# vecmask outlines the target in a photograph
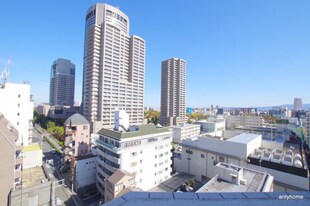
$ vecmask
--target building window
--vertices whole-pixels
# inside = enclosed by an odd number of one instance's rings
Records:
[[[137,156],[137,152],[132,152],[131,155],[131,157],[133,157]]]
[[[221,156],[219,156],[219,162],[225,162],[225,157]]]
[[[136,160],[134,163],[133,161],[130,165],[130,167],[133,167],[137,165],[137,164]]]
[[[87,130],[88,128],[88,126],[83,126],[83,130]]]
[[[193,152],[189,150],[186,150],[186,153],[191,154],[193,154]]]
[[[205,154],[201,154],[201,158],[205,158]]]
[[[142,163],[142,160],[140,160],[140,163]]]
[[[17,116],[20,116],[20,113],[17,113]]]

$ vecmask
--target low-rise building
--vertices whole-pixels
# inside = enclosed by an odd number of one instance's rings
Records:
[[[94,184],[96,181],[96,172],[97,156],[90,154],[89,155],[83,156],[78,156],[72,157],[70,168],[71,168],[71,173],[73,180],[73,185],[74,183],[73,189],[76,191],[86,186]]]
[[[187,124],[183,123],[178,126],[173,126],[171,127],[173,131],[173,142],[180,144],[182,141],[182,140],[190,137],[194,137],[199,135],[200,133],[200,125]]]
[[[132,174],[124,170],[117,169],[110,177],[105,180],[105,189],[106,187],[105,194],[104,193],[105,197],[104,199],[106,203],[107,202],[111,200],[127,193],[131,191],[141,191],[141,189],[137,188],[136,187],[135,176]]]
[[[42,165],[42,149],[38,143],[33,143],[33,144],[26,146],[24,146],[22,151],[23,153],[23,169],[33,168],[37,167],[41,167]]]
[[[226,140],[208,137],[200,137],[190,140],[183,140],[182,145],[182,151],[181,156],[179,156],[174,159],[175,165],[175,170],[179,172],[183,172],[195,175],[198,181],[203,181],[207,179],[212,178],[216,175],[215,166],[218,162],[223,162],[265,172],[274,176],[274,185],[275,191],[292,190],[309,190],[309,174],[306,162],[302,154],[299,153],[299,146],[281,142],[270,142],[262,140],[262,136],[257,134],[245,134],[245,133]]]
[[[204,192],[273,192],[273,176],[264,172],[262,172],[230,164],[218,162],[215,167],[216,176],[210,180],[199,189],[196,191],[197,193]]]
[[[262,127],[266,124],[262,116],[236,116],[230,115],[232,116],[226,116],[226,129],[234,129],[234,128],[239,126],[248,127]]]
[[[225,121],[222,119],[211,119],[209,120],[201,120],[196,122],[197,125],[198,123],[201,127],[201,131],[202,133],[206,133],[207,135],[216,136],[222,136],[225,129]]]
[[[12,191],[10,195],[10,205],[53,205],[52,201],[55,201],[53,194],[53,184],[46,176],[42,167],[32,167],[34,168],[23,169],[22,174],[22,183],[17,189]]]

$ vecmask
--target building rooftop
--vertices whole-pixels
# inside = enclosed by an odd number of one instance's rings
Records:
[[[85,116],[84,118],[81,114],[75,113],[77,114],[74,114],[67,119],[64,124],[65,125],[83,125],[88,124],[90,123],[86,120]]]
[[[179,190],[180,186],[189,180],[192,180],[196,177],[193,175],[188,174],[184,173],[177,173],[177,174],[172,176],[172,177],[167,180],[163,182],[157,186],[149,190],[151,192],[175,192],[178,188]]]
[[[158,133],[169,132],[169,129],[167,128],[158,128],[154,125],[149,125],[141,125],[137,126],[138,130],[137,131],[133,131],[123,132],[112,130],[106,129],[102,129],[97,133],[103,135],[120,139],[126,138],[137,137],[145,135],[155,134]]]
[[[236,192],[228,193],[184,193],[180,192],[174,193],[166,192],[168,193],[160,192],[130,192],[120,197],[107,202],[104,206],[173,206],[187,205],[194,206],[222,206],[226,205],[233,206],[262,206],[260,205],[269,206],[306,206],[310,204],[310,194],[309,190],[304,192],[270,192],[264,193],[254,192],[240,193]]]
[[[41,150],[41,149],[38,143],[33,143],[33,144],[26,146],[23,147],[23,151],[26,152],[34,151]]]
[[[171,126],[171,128],[187,128],[196,127],[200,127],[200,125],[196,124],[184,124],[186,123],[175,126]]]
[[[22,188],[27,188],[36,185],[41,184],[41,181],[44,179],[46,179],[46,177],[42,167],[33,167],[35,168],[24,169],[22,172]]]
[[[123,177],[128,176],[134,177],[134,175],[124,170],[118,169],[106,180],[115,185],[116,184],[120,181],[121,181]]]
[[[244,169],[243,170],[243,178],[246,182],[246,184],[239,184],[239,185],[231,183],[221,179],[217,175],[200,188],[197,192],[256,192],[263,183],[264,185],[265,177],[264,173],[256,172],[252,170]]]
[[[238,135],[227,140],[228,141],[232,142],[236,142],[240,143],[247,144],[252,141],[256,139],[258,135],[259,134],[251,134],[247,133],[243,133],[239,135]]]

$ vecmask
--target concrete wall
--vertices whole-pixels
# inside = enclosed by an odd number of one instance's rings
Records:
[[[22,143],[26,146],[32,140],[28,138],[31,134],[29,130],[29,126],[33,117],[33,108],[34,104],[32,99],[31,101],[30,85],[26,84],[16,84],[6,83],[4,88],[0,88],[0,111],[8,120],[19,132],[19,138],[17,144]]]
[[[10,191],[13,187],[14,179],[14,171],[15,155],[15,151],[12,145],[14,145],[14,138],[11,138],[5,134],[3,130],[5,130],[10,133],[10,131],[6,129],[6,126],[2,124],[2,121],[0,121],[0,174],[0,205],[4,205],[4,206],[8,204],[8,196],[10,192]],[[8,139],[4,138],[6,136]]]
[[[228,154],[226,155],[242,158],[246,158],[250,152],[251,153],[254,149],[252,145],[248,148],[247,149],[247,144],[240,143],[238,142],[234,142],[222,140],[216,138],[204,137],[199,137],[198,140],[194,141],[190,140],[183,140],[182,145],[187,145],[193,147],[202,148],[205,150],[213,151],[215,153]]]
[[[39,166],[41,167],[42,165],[42,150],[35,150],[33,151],[24,151],[23,154],[24,158],[23,159],[23,169],[31,168]]]
[[[172,138],[167,139],[163,139],[140,147],[133,147],[125,152],[121,153],[120,162],[120,168],[129,172],[135,174],[136,186],[144,190],[148,190],[156,186],[167,179],[170,178],[170,174],[172,170],[171,166],[171,155],[172,157],[171,148],[171,144]],[[135,157],[131,154],[136,152]]]
[[[282,183],[288,186],[291,186],[302,189],[303,190],[309,190],[309,179],[304,177],[299,176],[288,173],[283,172],[267,168],[263,167],[255,166],[257,165],[248,164],[248,168],[254,169],[260,171],[265,171],[273,176],[274,176],[274,181]]]
[[[76,174],[75,178],[76,182],[75,183],[76,190],[82,187],[95,183],[96,179],[96,171],[97,157],[95,156],[96,157],[92,157],[79,160],[76,161],[75,176]]]

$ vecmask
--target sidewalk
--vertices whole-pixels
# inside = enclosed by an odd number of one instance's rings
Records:
[[[59,149],[60,153],[63,153],[62,149],[63,151],[63,148],[53,139],[55,138],[44,129],[40,126],[36,124],[35,123],[35,127],[39,133],[43,136],[44,136],[52,143],[53,143],[56,148]]]

